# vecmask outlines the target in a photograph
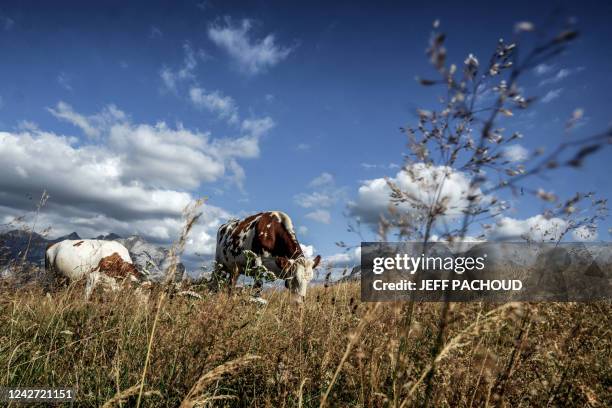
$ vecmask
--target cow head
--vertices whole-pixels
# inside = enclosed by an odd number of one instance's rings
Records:
[[[312,260],[301,257],[294,259],[280,258],[279,262],[282,269],[289,274],[285,280],[285,286],[291,291],[294,296],[294,298],[298,303],[302,303],[305,297],[308,285],[312,279],[314,274],[314,269],[319,265],[321,258],[319,254],[317,257]]]

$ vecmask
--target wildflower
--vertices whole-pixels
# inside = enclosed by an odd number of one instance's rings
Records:
[[[473,78],[476,74],[478,70],[479,65],[479,61],[478,60],[474,55],[470,53],[464,62],[465,66],[465,72],[467,76]]]
[[[537,192],[537,196],[544,201],[553,202],[557,200],[557,198],[553,193],[547,192],[540,188]]]

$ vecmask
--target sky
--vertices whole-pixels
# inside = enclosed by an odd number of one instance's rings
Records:
[[[211,0],[175,2],[106,2],[96,5],[79,2],[2,2],[0,15],[0,224],[33,212],[43,189],[51,196],[35,222],[39,231],[51,225],[51,237],[75,231],[85,238],[112,232],[125,236],[136,233],[158,244],[172,242],[180,232],[182,208],[197,197],[207,197],[202,218],[192,234],[186,251],[191,258],[214,254],[216,228],[228,219],[270,209],[288,212],[308,253],[319,253],[332,264],[357,260],[358,251],[343,252],[335,243],[358,244],[362,238],[346,228],[359,217],[364,240],[375,238],[375,215],[385,210],[389,193],[384,176],[415,189],[401,175],[407,141],[398,128],[417,122],[416,108],[433,108],[442,91],[419,85],[413,78],[433,74],[425,53],[433,21],[438,19],[447,35],[448,58],[461,64],[470,52],[484,62],[501,37],[511,37],[516,22],[531,21],[538,27],[557,6],[577,23],[582,35],[568,51],[531,72],[521,84],[528,94],[540,96],[533,108],[503,123],[526,136],[508,153],[520,161],[527,150],[555,145],[564,138],[588,136],[609,128],[612,117],[612,48],[611,5],[604,2],[513,2],[493,7],[490,2],[343,2],[299,3],[278,1],[224,2]],[[601,150],[580,169],[559,171],[529,182],[566,199],[577,191],[594,191],[602,198],[611,199],[609,150]],[[498,219],[497,233],[525,231],[535,224],[549,222],[541,217],[546,204],[536,200],[515,201],[512,208]],[[564,130],[566,121],[578,107],[585,114],[570,136]],[[606,219],[592,239],[609,240],[610,222]],[[465,181],[459,173],[449,188],[460,188]]]

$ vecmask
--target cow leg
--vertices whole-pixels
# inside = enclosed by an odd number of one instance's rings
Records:
[[[253,289],[254,289],[253,296],[256,297],[260,297],[261,295],[263,284],[263,280],[261,279],[257,279],[254,284]]]
[[[262,266],[263,264],[262,258],[260,256],[256,256],[258,257],[255,257],[255,267],[258,268]]]
[[[230,273],[229,291],[230,295],[232,291],[235,288],[240,274],[240,270],[238,266],[239,265],[233,265],[232,269]]]
[[[115,278],[109,277],[105,275],[101,277],[104,287],[105,287],[109,289],[113,292],[118,292],[121,288],[120,286]]]
[[[216,292],[218,291],[227,284],[229,284],[229,279],[230,273],[226,266],[219,262],[215,262],[210,281],[209,282],[209,286],[212,291]]]
[[[100,278],[100,276],[99,272],[92,272],[87,276],[85,292],[85,300],[89,300]]]
[[[260,297],[263,285],[263,280],[261,277],[257,277],[255,280],[253,287],[253,296],[256,297]],[[265,268],[265,266],[261,257],[262,256],[257,256],[255,259],[255,268],[260,269],[263,265]]]

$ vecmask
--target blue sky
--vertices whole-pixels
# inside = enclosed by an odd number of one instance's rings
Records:
[[[570,137],[586,136],[610,127],[612,99],[611,5],[603,2],[514,2],[495,8],[488,2],[438,2],[434,4],[360,3],[219,2],[215,1],[129,3],[107,2],[98,6],[70,3],[9,2],[0,5],[0,131],[5,135],[0,151],[5,168],[0,176],[0,218],[4,221],[34,208],[34,199],[46,187],[51,197],[39,224],[52,224],[56,235],[74,230],[85,236],[97,232],[140,233],[155,241],[168,242],[178,230],[181,205],[201,194],[209,198],[205,216],[192,247],[192,253],[210,254],[216,225],[227,217],[271,209],[285,210],[294,219],[300,241],[328,257],[339,252],[334,242],[358,243],[359,237],[347,231],[347,202],[359,202],[359,188],[383,176],[395,177],[406,153],[405,140],[397,128],[416,122],[415,110],[419,107],[434,108],[441,91],[417,85],[415,75],[433,75],[424,53],[433,21],[439,18],[448,38],[449,59],[461,63],[470,52],[485,61],[500,37],[509,37],[516,21],[532,21],[537,27],[558,4],[576,21],[583,34],[565,54],[525,78],[522,85],[528,94],[542,97],[528,115],[519,115],[503,124],[526,135],[520,144],[528,149],[555,144],[564,134],[564,123],[576,108],[582,108],[586,115]],[[582,169],[556,172],[548,179],[529,183],[566,198],[576,191],[595,191],[603,198],[611,198],[609,149],[598,153]],[[533,200],[516,203],[507,216],[518,222],[541,214],[545,204]],[[608,239],[608,221],[600,226],[599,239]],[[365,225],[366,238],[373,236]]]

